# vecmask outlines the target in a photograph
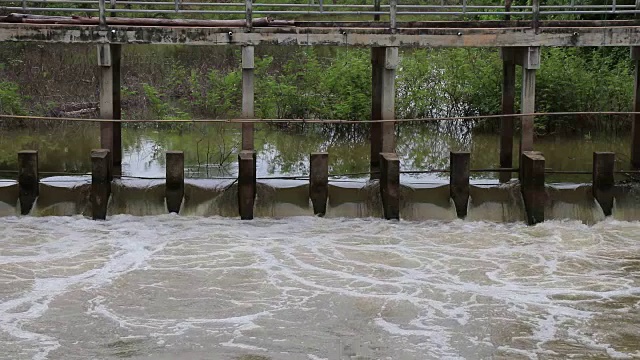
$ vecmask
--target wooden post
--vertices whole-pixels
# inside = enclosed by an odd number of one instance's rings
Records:
[[[469,188],[470,168],[470,153],[466,152],[450,152],[450,196],[454,202],[458,218],[462,219],[466,217],[470,190]]]
[[[100,118],[119,120],[121,119],[121,45],[117,44],[98,44],[98,64],[100,68]],[[102,148],[110,150],[112,165],[116,170],[120,168],[122,160],[121,123],[117,122],[101,122],[101,144]]]
[[[594,198],[597,200],[601,207],[605,216],[610,216],[612,213],[614,197],[614,175],[615,153],[611,152],[593,152],[593,178],[592,189]]]
[[[18,162],[19,172],[18,176],[19,196],[20,207],[22,215],[28,215],[31,211],[36,199],[39,195],[39,183],[38,160],[38,151],[33,150],[18,151]]]
[[[372,120],[395,120],[395,75],[399,60],[397,47],[373,47],[372,52]],[[385,122],[375,123],[371,123],[370,133],[371,149],[371,178],[376,179],[380,177],[379,173],[380,165],[380,152],[391,153],[395,152],[395,122]]]
[[[632,117],[631,143],[630,160],[632,169],[636,170],[640,169],[640,114],[633,114]],[[631,53],[635,68],[634,81],[634,89],[633,112],[640,112],[640,47],[631,47]]]
[[[328,153],[314,153],[310,155],[310,173],[309,196],[312,202],[315,215],[324,216],[326,212],[328,193]]]
[[[106,220],[108,202],[111,191],[111,179],[112,181],[110,151],[107,149],[97,149],[91,151],[92,173],[91,194],[92,214],[93,220]]]
[[[545,185],[545,160],[543,156],[540,152],[526,151],[521,154],[521,190],[524,202],[528,225],[534,225],[544,221],[544,211],[546,198]]]
[[[242,49],[242,117],[246,119],[254,119],[254,46],[244,46]],[[242,150],[254,150],[254,123],[242,123]]]
[[[523,52],[522,64],[523,70],[522,88],[521,109],[521,113],[526,114],[535,112],[535,86],[536,70],[540,65],[540,56],[539,47],[528,47]],[[521,125],[521,132],[520,153],[527,151],[533,151],[534,123],[534,116],[522,116]]]
[[[238,173],[238,195],[239,215],[242,220],[249,220],[253,219],[253,214],[256,189],[256,156],[254,151],[242,150],[238,155],[239,172]]]
[[[184,152],[180,151],[167,151],[166,156],[166,177],[165,194],[168,213],[179,213],[184,194]]]
[[[383,207],[383,213],[386,220],[399,219],[399,203],[400,185],[399,174],[400,168],[398,155],[394,153],[381,153],[380,155],[381,163],[380,191]]]
[[[502,114],[513,114],[515,111],[515,85],[516,65],[513,59],[513,54],[510,48],[502,48],[501,50],[503,61],[503,74],[502,97]],[[514,117],[502,117],[500,123],[500,168],[513,168],[513,141],[514,121]],[[499,178],[501,182],[508,182],[511,178],[511,173],[505,172],[501,172]]]

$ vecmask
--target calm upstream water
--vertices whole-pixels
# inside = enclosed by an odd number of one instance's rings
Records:
[[[237,176],[237,155],[240,138],[238,126],[197,125],[185,127],[181,130],[165,130],[125,128],[123,132],[123,175],[144,177],[164,177],[165,150],[184,150],[188,177],[201,178]],[[335,174],[363,173],[369,170],[369,143],[367,130],[355,127],[336,130],[295,131],[295,129],[277,129],[265,126],[257,129],[255,142],[258,153],[258,177],[301,175],[309,174],[309,153],[327,150],[330,155],[330,173]],[[448,129],[442,126],[404,126],[399,129],[397,150],[400,157],[402,170],[448,169],[449,163],[449,151],[471,151],[471,168],[499,168],[499,134],[475,134],[461,125]],[[40,172],[90,172],[91,168],[89,156],[91,149],[99,147],[99,132],[96,126],[68,125],[36,131],[0,131],[0,170],[17,170],[17,151],[23,149],[37,149],[40,154]],[[535,149],[544,153],[549,170],[592,170],[592,151],[612,151],[616,153],[616,170],[628,169],[630,140],[628,134],[588,135],[571,137],[549,137],[536,139]],[[443,182],[448,180],[448,174],[402,174],[402,182],[430,181]],[[569,182],[591,182],[591,175],[548,175],[548,181]],[[498,173],[474,173],[474,179],[498,179]],[[514,159],[518,149],[517,138],[514,147]],[[7,173],[0,173],[0,177],[10,177]]]
[[[328,219],[309,217],[243,222],[238,220],[167,215],[142,217],[120,215],[99,223],[80,217],[2,218],[0,222],[0,359],[231,359],[235,360],[292,359],[495,359],[640,358],[640,224],[608,220],[589,227],[576,221],[552,221],[536,226],[479,222],[392,222],[368,219]]]

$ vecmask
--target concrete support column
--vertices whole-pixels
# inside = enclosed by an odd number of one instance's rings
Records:
[[[398,47],[386,47],[384,48],[372,48],[372,120],[395,120],[395,82],[396,70],[399,62],[398,51]],[[395,135],[395,122],[371,123],[371,173],[378,172],[380,168],[379,159],[380,153],[394,153],[396,144]],[[379,178],[379,174],[372,174],[371,178]]]
[[[100,118],[121,120],[121,45],[115,44],[101,44],[97,46],[98,52],[98,63],[100,70],[100,102]],[[110,150],[112,164],[111,165],[115,172],[119,172],[122,161],[121,123],[117,122],[103,122],[101,125],[101,147]]]
[[[522,65],[523,69],[521,107],[521,113],[535,113],[535,87],[536,71],[540,66],[540,47],[530,47],[523,50],[522,57]],[[521,122],[521,132],[520,153],[527,151],[533,151],[534,123],[534,116],[523,116]]]
[[[470,183],[470,152],[450,152],[450,196],[455,205],[458,218],[462,219],[466,217],[470,191],[469,183]]]
[[[238,196],[239,214],[242,220],[249,220],[253,219],[254,204],[256,193],[256,156],[254,151],[242,150],[238,155],[238,163],[239,167],[238,180]]]
[[[385,48],[377,47],[371,47],[371,54],[372,76],[372,101],[371,120],[382,120],[382,75],[384,68],[384,52]],[[382,124],[374,122],[370,124],[370,165],[371,179],[380,179],[380,153],[382,152],[381,143],[381,136]]]
[[[92,217],[95,220],[105,220],[107,215],[108,203],[111,191],[111,183],[112,179],[110,150],[106,149],[97,149],[91,151],[92,172],[91,193]]]
[[[254,87],[254,70],[255,66],[254,55],[254,46],[244,46],[242,49],[242,117],[246,119],[254,119],[254,96],[255,92]],[[242,150],[254,150],[254,123],[242,123]]]
[[[315,215],[324,216],[326,212],[328,193],[328,153],[314,153],[310,155],[310,171],[309,196],[312,202]]]
[[[28,215],[31,211],[34,203],[39,194],[39,183],[38,160],[38,151],[33,150],[18,151],[18,170],[19,204],[20,202],[21,215]]]
[[[395,219],[399,219],[400,215],[400,179],[399,174],[400,170],[399,159],[396,153],[380,153],[381,165],[380,190],[382,202],[384,218],[388,220]]]
[[[614,197],[614,175],[615,153],[611,152],[593,152],[593,178],[592,189],[594,198],[597,200],[601,207],[605,216],[610,216],[612,213]]]
[[[534,225],[544,221],[544,211],[546,199],[545,184],[545,160],[542,153],[533,151],[525,151],[520,155],[521,177],[521,192],[523,197],[528,225]]]
[[[634,114],[632,116],[631,149],[630,153],[631,163],[631,167],[636,170],[640,169],[640,115]],[[631,53],[635,68],[634,83],[634,89],[633,112],[640,112],[640,47],[631,47]]]
[[[166,151],[166,177],[165,194],[167,209],[169,213],[179,213],[184,195],[184,152],[180,151]]]
[[[513,53],[512,49],[506,48],[502,48],[501,53],[503,61],[503,74],[502,97],[502,114],[513,114],[515,111],[515,87],[516,65],[513,59]],[[500,168],[513,168],[513,143],[514,121],[514,117],[502,117],[500,123]],[[511,178],[511,173],[505,172],[500,172],[500,182],[508,182]]]

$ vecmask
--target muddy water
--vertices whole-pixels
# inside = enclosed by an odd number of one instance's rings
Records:
[[[13,359],[143,359],[477,359],[631,358],[640,356],[640,224],[607,220],[590,227],[574,221],[551,221],[534,227],[476,222],[395,222],[304,217],[246,222],[217,218],[162,216],[137,217],[121,215],[100,223],[77,217],[3,218],[0,224],[0,358]]]
[[[179,130],[165,130],[128,128],[123,129],[123,174],[144,177],[164,177],[164,155],[167,150],[184,150],[187,177],[204,178],[235,176],[237,172],[237,154],[240,137],[237,127],[213,125],[184,126]],[[365,172],[369,170],[369,142],[366,130],[357,128],[341,128],[335,131],[308,129],[304,132],[268,127],[258,127],[255,138],[258,155],[258,177],[308,174],[309,152],[327,151],[330,155],[330,171],[334,174]],[[95,127],[69,124],[51,129],[46,127],[39,131],[0,131],[0,178],[11,176],[2,170],[17,170],[17,151],[23,149],[35,149],[40,151],[40,170],[44,172],[90,172],[89,152],[93,148],[99,147],[99,130]],[[460,126],[452,130],[441,126],[403,126],[398,129],[398,150],[402,170],[448,169],[449,163],[449,151],[471,151],[471,168],[498,168],[498,134],[475,134]],[[616,170],[628,169],[629,163],[629,139],[627,135],[587,135],[572,137],[548,137],[536,139],[535,149],[544,152],[547,168],[554,170],[592,170],[592,151],[614,151],[617,157]],[[448,174],[427,174],[413,175],[403,174],[403,182],[428,181],[440,182],[447,179]],[[547,175],[548,181],[573,182],[590,182],[590,175]],[[498,179],[498,173],[473,173],[476,179]],[[514,159],[518,148],[517,138],[514,147]]]

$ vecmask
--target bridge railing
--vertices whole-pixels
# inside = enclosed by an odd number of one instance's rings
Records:
[[[65,16],[98,17],[104,26],[108,23],[107,17],[189,19],[223,20],[232,19],[245,20],[247,26],[251,27],[255,19],[264,17],[292,20],[340,21],[357,20],[382,21],[381,26],[387,26],[393,29],[402,21],[451,20],[531,20],[536,27],[537,21],[544,19],[577,19],[585,15],[590,15],[590,19],[609,19],[612,15],[619,16],[640,14],[640,0],[633,4],[624,3],[614,0],[609,4],[593,4],[586,0],[558,0],[541,4],[539,0],[532,0],[530,5],[506,5],[502,2],[493,0],[333,0],[329,3],[324,0],[248,0],[241,2],[218,2],[210,0],[0,0],[0,15],[9,13],[32,14],[48,16]]]

